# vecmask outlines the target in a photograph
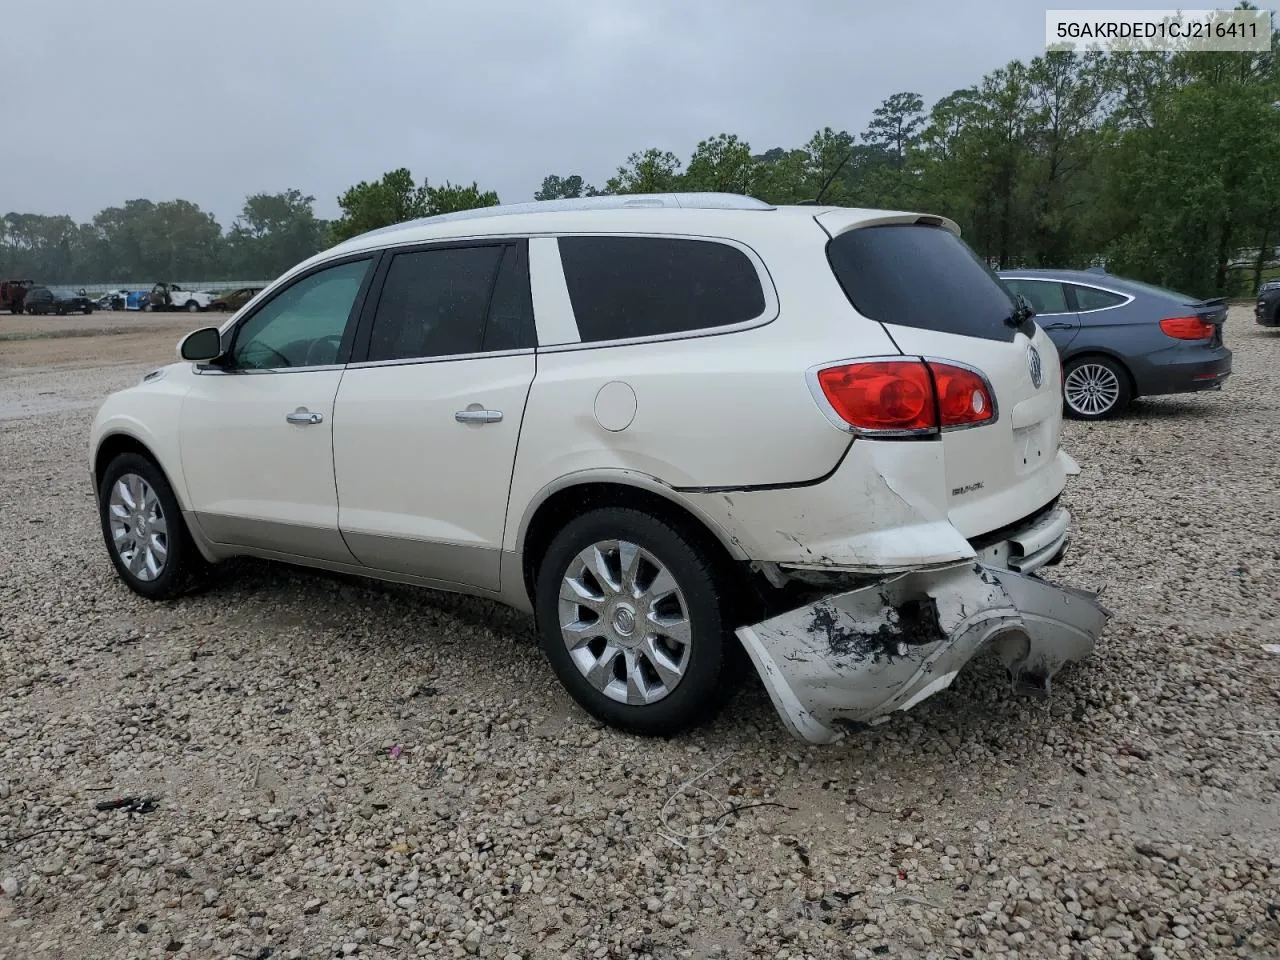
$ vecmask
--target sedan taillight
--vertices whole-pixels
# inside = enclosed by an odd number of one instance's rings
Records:
[[[981,374],[967,367],[942,361],[904,358],[862,361],[818,369],[815,378],[823,399],[842,424],[861,434],[876,436],[918,436],[935,434],[942,430],[976,426],[993,421],[996,415],[994,397],[989,384]]]
[[[1204,320],[1198,316],[1163,318],[1159,323],[1161,330],[1168,336],[1175,339],[1191,341],[1213,338],[1215,325]]]

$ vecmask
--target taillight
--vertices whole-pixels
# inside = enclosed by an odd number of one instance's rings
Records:
[[[884,436],[910,436],[934,434],[941,430],[979,425],[994,420],[996,414],[994,398],[989,385],[981,375],[971,369],[942,361],[903,358],[853,362],[818,370],[815,379],[823,398],[842,426],[852,427],[855,432]]]
[[[941,428],[971,426],[987,422],[995,417],[994,405],[986,382],[980,375],[969,369],[938,361],[927,361],[936,383]]]
[[[818,371],[817,378],[823,393],[830,405],[844,422],[860,430],[871,432],[918,432],[936,429],[937,422],[933,386],[927,369],[922,362],[874,361],[837,366]]]
[[[1159,321],[1160,328],[1169,337],[1181,340],[1197,340],[1213,338],[1214,330],[1214,324],[1208,322],[1197,316],[1167,318]]]

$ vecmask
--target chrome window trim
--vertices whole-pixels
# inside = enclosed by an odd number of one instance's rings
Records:
[[[199,375],[233,376],[302,373],[345,369],[347,365],[341,364],[316,365],[308,366],[253,369],[242,369],[224,370],[196,362],[192,364],[192,372]]]
[[[537,348],[517,348],[508,350],[471,352],[464,354],[451,354],[427,357],[402,358],[374,361],[364,361],[347,364],[345,368],[349,370],[384,367],[426,364],[528,355],[533,357],[537,352]]]
[[[1053,282],[1079,287],[1089,288],[1124,298],[1122,302],[1110,306],[1073,311],[1078,315],[1089,313],[1095,313],[1124,307],[1136,300],[1136,296],[1128,293],[1098,284],[1070,279],[1059,279],[1043,277],[1033,277],[1022,275],[1012,275],[1001,279],[1035,280]],[[1039,314],[1036,316],[1055,316],[1063,314]]]
[[[1118,296],[1123,298],[1122,302],[1105,307],[1093,308],[1086,310],[1076,310],[1077,314],[1095,313],[1124,307],[1136,300],[1136,296],[1111,288],[1091,283],[1072,281],[1063,281],[1074,286],[1092,289]]]

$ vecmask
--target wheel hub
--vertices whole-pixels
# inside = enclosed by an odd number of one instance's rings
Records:
[[[612,618],[612,628],[620,640],[629,640],[634,634],[637,620],[635,611],[629,604],[619,603],[614,610]]]

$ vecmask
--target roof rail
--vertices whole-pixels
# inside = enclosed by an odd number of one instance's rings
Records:
[[[775,206],[750,196],[727,193],[706,192],[662,193],[611,195],[513,203],[472,209],[410,220],[369,231],[358,236],[369,237],[397,231],[408,227],[475,219],[481,219],[518,214],[569,211],[670,208],[693,209],[749,210],[775,210]]]

